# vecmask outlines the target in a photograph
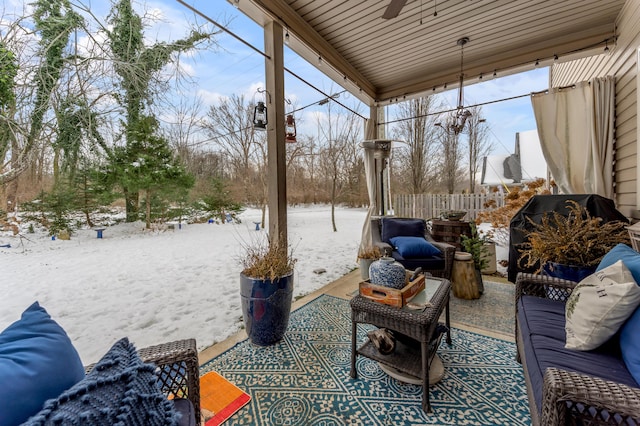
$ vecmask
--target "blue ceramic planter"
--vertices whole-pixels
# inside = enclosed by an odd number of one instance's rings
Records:
[[[566,279],[571,281],[578,282],[595,272],[596,267],[585,267],[570,265],[566,265],[553,262],[547,262],[543,268],[543,272],[547,275],[558,278]]]
[[[241,300],[244,324],[250,341],[256,345],[265,346],[271,345],[281,340],[287,329],[291,308],[293,288],[293,273],[273,281],[250,278],[242,274],[240,275],[241,293]]]

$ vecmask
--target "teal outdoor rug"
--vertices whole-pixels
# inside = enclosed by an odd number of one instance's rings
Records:
[[[515,345],[509,342],[457,329],[452,330],[453,343],[451,347],[443,340],[438,351],[445,368],[445,377],[429,389],[433,413],[427,414],[421,410],[422,387],[396,381],[382,371],[376,362],[359,356],[357,361],[358,379],[350,378],[351,331],[350,308],[347,300],[323,295],[292,313],[287,333],[282,341],[270,347],[255,346],[246,339],[201,367],[201,374],[211,371],[217,372],[251,396],[251,401],[224,424],[231,425],[526,425],[530,424],[527,399],[522,368],[515,360]],[[359,331],[359,344],[364,342],[367,329],[363,326]]]
[[[451,322],[454,324],[463,324],[481,329],[500,333],[508,335],[512,340],[515,335],[515,325],[514,321],[515,315],[515,285],[511,283],[507,283],[491,282],[484,279],[484,292],[479,299],[467,300],[457,298],[451,294],[450,302],[451,314]]]

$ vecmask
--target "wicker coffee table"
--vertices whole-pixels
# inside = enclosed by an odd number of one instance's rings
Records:
[[[401,308],[394,307],[370,300],[357,294],[350,302],[352,313],[352,333],[351,378],[357,378],[356,359],[358,354],[374,360],[415,377],[422,378],[423,393],[422,407],[425,412],[431,412],[429,400],[429,369],[431,361],[437,349],[437,345],[431,344],[434,340],[434,334],[438,325],[438,320],[444,309],[446,321],[447,331],[446,342],[451,345],[449,306],[449,299],[451,284],[447,279],[428,277],[425,284],[425,291],[430,304],[423,310],[411,310],[407,307]],[[406,345],[397,341],[395,351],[389,355],[381,355],[368,338],[361,347],[357,349],[357,323],[371,324],[381,328],[387,328],[410,337],[416,341],[416,345]]]

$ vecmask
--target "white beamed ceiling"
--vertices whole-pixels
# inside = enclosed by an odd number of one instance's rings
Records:
[[[555,54],[561,59],[603,52],[606,40],[615,36],[615,21],[626,0],[437,0],[437,16],[433,16],[434,0],[408,0],[397,18],[384,21],[381,17],[390,0],[240,0],[240,9],[261,25],[273,18],[289,29],[291,40],[290,47],[314,64],[320,55],[323,64],[320,69],[370,105],[391,99],[414,96],[431,90],[441,91],[446,82],[448,88],[456,87],[460,70],[460,48],[455,42],[462,37],[469,37],[470,41],[464,48],[465,82],[477,82],[480,74],[490,78],[495,70],[502,75],[533,68],[537,59],[542,65],[549,64]]]

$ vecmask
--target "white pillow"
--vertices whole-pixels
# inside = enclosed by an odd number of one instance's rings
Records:
[[[597,348],[615,334],[640,303],[640,289],[630,272],[621,260],[583,279],[575,288],[566,303],[565,313],[566,319],[566,342],[565,349],[589,350]]]

